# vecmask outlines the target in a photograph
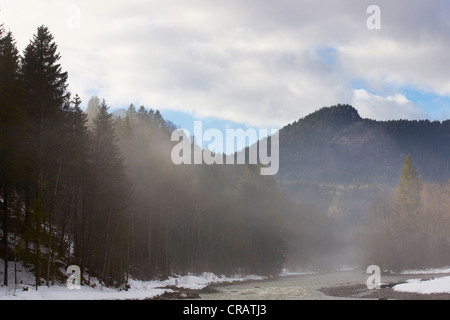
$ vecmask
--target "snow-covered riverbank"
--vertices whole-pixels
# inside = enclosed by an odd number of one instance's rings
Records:
[[[411,279],[407,281],[407,283],[397,285],[392,288],[396,291],[424,294],[446,293],[450,294],[450,275],[445,277],[439,277],[431,279],[426,280],[418,279]]]
[[[425,279],[421,278],[407,280],[407,283],[399,284],[393,287],[394,290],[400,292],[406,292],[423,294],[427,294],[446,293],[450,294],[450,267],[446,267],[442,268],[429,269],[417,270],[406,270],[400,273],[406,275],[428,275]],[[430,279],[430,275],[438,275],[434,277],[432,276]],[[445,274],[449,274],[449,276],[445,276]]]
[[[91,278],[91,286],[82,285],[80,289],[69,290],[65,284],[59,284],[48,287],[46,286],[40,286],[36,291],[34,285],[34,275],[20,263],[17,264],[17,286],[15,280],[13,263],[9,262],[9,287],[0,286],[0,300],[111,300],[142,299],[152,299],[166,293],[170,293],[177,289],[190,290],[200,290],[210,285],[217,284],[240,282],[254,280],[262,280],[266,277],[254,275],[247,275],[241,276],[237,275],[232,277],[218,276],[211,273],[204,273],[200,275],[196,275],[190,274],[182,276],[175,276],[165,280],[157,281],[140,281],[132,279],[129,280],[125,290],[116,289],[103,286],[97,279]],[[3,280],[3,260],[0,259],[0,279]]]
[[[79,289],[69,290],[66,285],[40,286],[37,291],[33,286],[30,286],[21,284],[16,287],[12,286],[6,287],[0,285],[0,300],[104,300],[151,299],[164,294],[174,292],[177,288],[181,289],[198,290],[202,289],[212,284],[239,282],[251,280],[262,280],[264,277],[252,276],[220,277],[209,273],[205,273],[201,275],[191,275],[176,277],[172,277],[167,280],[161,281],[145,281],[129,280],[127,290],[110,288],[98,284],[94,287],[87,286],[83,286]]]
[[[450,267],[444,267],[442,268],[410,270],[406,270],[396,273],[390,273],[381,275],[381,280],[382,284],[380,289],[369,290],[365,282],[367,275],[361,272],[361,281],[354,283],[348,283],[341,285],[324,286],[320,291],[327,295],[332,296],[345,298],[368,299],[382,299],[405,300],[450,300]]]
[[[420,295],[446,299],[450,293],[450,267],[440,268],[441,269],[408,270],[398,274],[386,275],[382,276],[382,280],[394,284],[382,290],[368,290],[365,285],[367,275],[363,272],[355,271],[351,272],[339,271],[329,275],[312,272],[291,272],[285,269],[280,273],[281,279],[273,279],[269,281],[269,289],[264,290],[267,281],[255,287],[251,287],[252,291],[264,291],[265,295],[270,294],[278,296],[277,285],[281,288],[284,293],[288,292],[289,299],[295,298],[300,289],[301,293],[311,286],[311,293],[321,286],[325,287],[321,291],[331,296],[365,298],[411,299]],[[78,290],[69,290],[64,283],[50,287],[42,286],[36,291],[34,287],[34,274],[18,262],[17,267],[17,286],[15,284],[13,264],[10,263],[9,281],[10,287],[0,286],[0,300],[134,300],[153,299],[159,297],[180,297],[179,293],[192,290],[197,291],[213,285],[263,280],[267,277],[252,275],[228,277],[205,273],[198,275],[189,274],[182,276],[174,276],[164,280],[145,281],[129,280],[125,290],[116,289],[103,286],[97,279],[91,278],[91,286],[84,285]],[[0,279],[3,279],[3,262],[0,258]],[[351,285],[341,285],[350,281]],[[287,282],[289,290],[285,289]],[[308,299],[309,294],[303,294]],[[331,282],[335,277],[336,283]]]
[[[393,287],[393,290],[400,292],[404,292],[424,294],[449,293],[450,295],[450,276],[445,276],[446,274],[450,274],[450,267],[445,267],[441,268],[408,270],[400,272],[400,274],[405,275],[428,275],[425,278],[409,279],[405,283],[399,284]],[[434,278],[433,275],[437,275]]]

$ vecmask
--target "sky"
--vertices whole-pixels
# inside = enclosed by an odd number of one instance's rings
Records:
[[[24,49],[40,24],[49,27],[58,45],[63,69],[69,73],[69,90],[80,95],[85,105],[93,94],[106,100],[112,110],[129,107],[130,103],[160,110],[163,116],[182,128],[192,130],[194,120],[203,120],[206,128],[280,128],[325,106],[347,103],[353,105],[362,117],[379,120],[400,119],[425,119],[442,121],[450,117],[450,1],[446,0],[358,0],[192,0],[188,1],[162,0],[95,1],[79,0],[0,0],[0,22],[13,33],[20,51]],[[376,5],[380,8],[379,17],[367,12],[369,5]],[[368,28],[368,21],[379,23],[379,29]]]

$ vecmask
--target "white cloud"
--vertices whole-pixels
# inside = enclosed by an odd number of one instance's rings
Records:
[[[132,102],[143,104],[149,107],[194,112],[199,116],[212,116],[256,126],[281,126],[324,106],[340,103],[355,103],[361,112],[379,119],[418,116],[421,110],[410,101],[404,101],[397,95],[403,85],[442,95],[450,95],[450,55],[450,35],[446,12],[450,12],[450,7],[446,1],[401,0],[395,1],[380,0],[382,19],[381,30],[373,31],[366,29],[367,9],[372,1],[334,0],[272,1],[224,1],[198,0],[187,1],[165,0],[94,1],[80,0],[20,0],[0,3],[0,18],[13,32],[22,51],[39,25],[46,24],[54,35],[63,56],[63,69],[68,70],[71,91],[80,93],[86,102],[94,92],[114,106],[125,106]],[[66,9],[72,5],[79,6],[81,14],[81,29],[71,29],[68,24],[70,17]],[[366,95],[351,86],[355,78],[366,84],[366,89],[379,95]],[[323,60],[318,51],[325,47],[335,49],[332,63]]]
[[[407,99],[404,95],[398,94],[391,96],[381,96],[370,93],[363,89],[354,90],[354,98],[352,103],[358,110],[361,117],[365,118],[381,120],[415,119],[426,119],[426,114],[417,107],[414,103]]]

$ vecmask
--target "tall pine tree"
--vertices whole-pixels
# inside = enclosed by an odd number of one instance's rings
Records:
[[[414,166],[411,156],[410,157],[409,153],[405,160],[399,184],[398,185],[398,196],[400,204],[407,213],[414,213],[419,207],[421,201],[420,199],[423,185]]]
[[[397,214],[398,232],[401,238],[398,241],[401,245],[403,249],[399,253],[401,264],[408,266],[415,266],[418,255],[413,254],[417,249],[420,242],[419,235],[419,228],[417,221],[421,204],[421,196],[423,185],[414,166],[411,156],[409,154],[405,160],[399,184],[398,183],[397,200],[398,209]]]
[[[29,166],[27,170],[28,180],[26,209],[31,218],[31,226],[34,232],[34,238],[36,281],[36,290],[39,286],[42,273],[41,245],[44,231],[43,227],[47,221],[50,230],[50,236],[53,237],[52,228],[55,216],[56,200],[60,189],[59,185],[62,167],[63,153],[63,138],[61,140],[64,108],[69,102],[70,95],[67,90],[68,73],[62,71],[62,67],[58,62],[61,57],[57,50],[57,46],[48,28],[44,26],[40,26],[29,45],[25,49],[22,64],[22,69],[26,93],[26,103],[28,116],[30,120],[30,127],[28,144]],[[51,257],[47,256],[47,285],[49,278]]]
[[[93,228],[96,232],[92,234],[92,239],[90,251],[90,265],[99,272],[99,276],[109,285],[122,282],[128,262],[127,253],[130,223],[127,213],[128,197],[130,193],[122,157],[120,151],[117,137],[114,128],[114,120],[105,101],[103,101],[95,121],[93,137],[94,148],[93,153],[93,195],[94,203],[91,214],[93,214]]]
[[[8,286],[8,249],[9,217],[11,209],[10,204],[10,199],[13,195],[13,191],[19,181],[19,177],[23,163],[23,137],[24,111],[22,105],[23,91],[20,79],[19,56],[12,33],[5,31],[2,25],[0,25],[0,164],[0,182],[1,196],[3,201],[2,205],[3,217],[3,254],[5,262],[4,277],[4,284]]]
[[[89,207],[90,203],[91,183],[90,177],[92,172],[91,153],[92,146],[91,135],[87,124],[88,122],[86,113],[80,107],[82,100],[77,94],[66,108],[64,123],[64,133],[65,145],[64,152],[63,189],[61,193],[60,205],[58,209],[60,213],[58,224],[60,228],[59,252],[63,255],[67,257],[67,260],[72,259],[70,249],[73,244],[75,263],[83,269],[84,265],[87,244]],[[67,235],[72,235],[73,242],[65,241]]]

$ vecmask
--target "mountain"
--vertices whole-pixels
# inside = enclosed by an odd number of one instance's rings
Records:
[[[338,218],[346,224],[359,224],[364,222],[369,205],[379,193],[396,187],[399,181],[404,160],[410,154],[421,179],[425,181],[434,182],[446,181],[450,179],[450,120],[441,122],[424,120],[418,121],[405,120],[379,121],[361,118],[357,110],[349,105],[338,105],[330,107],[325,107],[297,121],[286,126],[280,130],[280,167],[276,178],[281,188],[285,190],[297,201],[312,203],[321,211]]]
[[[422,179],[428,181],[447,181],[450,177],[450,119],[444,122],[424,120],[416,121],[407,120],[379,121],[361,118],[355,108],[349,105],[338,105],[330,107],[325,107],[281,129],[280,134],[280,169],[278,177],[279,181],[290,182],[349,183],[375,183],[395,186],[398,182],[405,157],[410,154]]]

